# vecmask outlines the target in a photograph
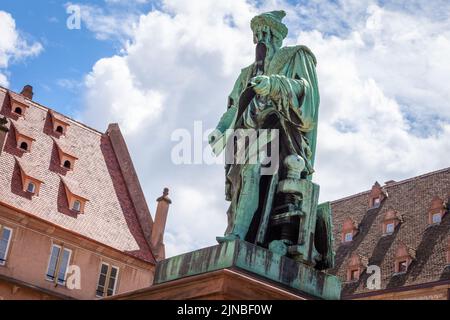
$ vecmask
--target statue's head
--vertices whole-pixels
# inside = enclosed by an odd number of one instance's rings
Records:
[[[264,44],[267,49],[269,57],[276,51],[281,48],[283,40],[285,39],[288,33],[288,29],[285,24],[282,23],[282,19],[287,15],[284,11],[273,11],[271,12],[263,13],[253,18],[251,22],[251,26],[253,34],[254,43],[259,45]]]

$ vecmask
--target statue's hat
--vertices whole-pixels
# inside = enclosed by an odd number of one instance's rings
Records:
[[[286,16],[286,12],[281,10],[282,11],[273,11],[261,14],[255,17],[251,21],[251,27],[254,32],[259,28],[267,26],[274,32],[277,37],[282,39],[286,38],[288,33],[288,29],[285,24],[282,23],[282,19]]]

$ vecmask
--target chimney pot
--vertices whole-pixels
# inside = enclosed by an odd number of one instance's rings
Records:
[[[21,95],[22,95],[27,98],[31,100],[33,99],[33,95],[34,95],[33,91],[33,87],[30,85],[25,85],[22,90]]]

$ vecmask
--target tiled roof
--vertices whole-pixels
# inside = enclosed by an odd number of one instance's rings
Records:
[[[49,109],[25,99],[15,93],[11,93],[14,97],[29,105],[23,117],[15,117],[10,111],[6,90],[0,87],[0,114],[5,116],[19,128],[26,128],[35,140],[31,152],[22,152],[17,149],[14,134],[9,133],[0,157],[0,201],[82,235],[148,262],[154,263],[154,259],[139,222],[109,137],[107,134],[100,133],[68,118],[63,118],[71,125],[63,137],[54,136],[51,117]],[[42,180],[43,184],[38,197],[29,197],[22,191],[19,164]],[[64,183],[75,193],[88,199],[84,214],[78,216],[69,210],[65,194]],[[78,158],[73,171],[61,167],[56,144],[66,152]],[[64,117],[58,114],[59,118]]]
[[[329,272],[339,275],[343,282],[343,296],[374,292],[366,287],[366,283],[369,276],[365,270],[359,280],[352,282],[346,282],[347,268],[350,257],[354,254],[364,257],[368,260],[368,265],[378,265],[381,269],[381,289],[392,289],[404,286],[416,285],[443,280],[450,280],[450,270],[446,259],[450,229],[450,214],[446,214],[439,225],[430,225],[428,219],[428,213],[433,200],[437,197],[447,202],[450,196],[450,168],[445,169],[395,183],[390,183],[382,188],[387,192],[388,197],[382,201],[381,206],[377,208],[368,209],[369,192],[363,192],[356,195],[332,202],[336,260],[336,267]],[[394,274],[396,249],[403,244],[406,246],[414,259],[405,274]],[[402,216],[403,220],[392,235],[383,235],[382,226],[385,213],[392,209]],[[346,218],[352,218],[358,226],[359,231],[351,243],[341,244],[341,228]]]

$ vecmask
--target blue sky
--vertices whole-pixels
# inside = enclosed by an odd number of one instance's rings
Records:
[[[29,41],[39,41],[45,48],[39,56],[12,64],[8,69],[11,75],[9,79],[11,89],[20,92],[23,85],[28,83],[34,85],[36,96],[36,101],[72,116],[77,114],[82,103],[80,93],[81,88],[70,87],[72,80],[82,84],[83,78],[91,69],[94,63],[102,57],[109,56],[117,52],[119,48],[117,41],[99,41],[85,26],[78,30],[69,30],[66,26],[66,21],[68,17],[64,1],[40,1],[17,0],[1,2],[0,9],[10,13],[14,17],[17,28],[23,37]],[[97,1],[82,1],[78,3],[87,3],[95,5],[103,5],[105,1],[99,0]],[[66,87],[61,85],[66,79]]]
[[[171,255],[214,244],[216,236],[222,234],[226,226],[223,167],[219,165],[175,165],[170,157],[174,144],[171,137],[178,128],[193,131],[195,121],[201,121],[204,129],[214,128],[226,107],[227,97],[240,70],[252,62],[255,53],[248,21],[259,12],[280,9],[287,11],[285,22],[290,30],[286,45],[305,44],[317,55],[321,100],[315,181],[321,185],[321,201],[333,200],[369,189],[375,181],[400,180],[449,166],[450,150],[450,2],[446,0],[316,0],[312,1],[272,0],[160,0],[156,3],[145,0],[121,0],[71,1],[81,8],[82,22],[80,31],[66,28],[66,1],[15,0],[0,2],[0,83],[20,92],[24,84],[33,84],[36,101],[69,115],[101,131],[111,122],[119,123],[125,136],[150,207],[155,208],[155,200],[166,186],[170,187],[172,201],[166,235],[166,251]]]

